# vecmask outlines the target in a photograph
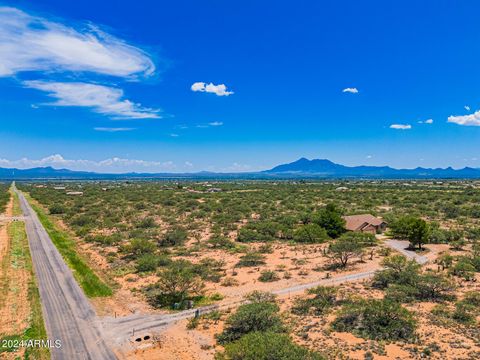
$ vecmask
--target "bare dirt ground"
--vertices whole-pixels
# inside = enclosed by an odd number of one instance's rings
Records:
[[[163,332],[153,341],[148,343],[132,352],[126,355],[126,359],[131,360],[148,360],[152,359],[173,360],[213,360],[216,349],[214,335],[222,331],[223,321],[216,324],[206,321],[197,329],[187,329],[188,320],[183,320],[171,326]]]
[[[12,243],[8,233],[8,221],[4,221],[0,226],[0,265],[1,263],[0,274],[1,293],[0,300],[0,338],[5,336],[22,334],[29,325],[29,319],[30,309],[28,297],[28,289],[29,273],[19,261],[15,255],[16,249],[12,249]],[[6,353],[2,354],[3,358],[8,359],[13,359],[23,355],[24,350],[14,353]],[[8,204],[4,215],[8,217],[13,215],[13,198]]]

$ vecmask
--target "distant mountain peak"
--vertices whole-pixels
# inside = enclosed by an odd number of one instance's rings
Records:
[[[303,157],[298,160],[290,163],[279,165],[269,170],[264,171],[263,173],[274,175],[297,176],[303,175],[308,176],[338,178],[345,178],[349,177],[354,178],[480,178],[480,169],[470,168],[465,168],[456,170],[451,167],[433,169],[418,167],[414,169],[397,169],[386,166],[348,166],[337,164],[327,159],[314,159],[310,160]]]
[[[290,163],[277,166],[265,172],[270,173],[296,173],[300,172],[309,173],[317,173],[330,172],[333,170],[340,168],[344,168],[344,166],[335,163],[327,159],[314,159],[310,160],[303,157]]]

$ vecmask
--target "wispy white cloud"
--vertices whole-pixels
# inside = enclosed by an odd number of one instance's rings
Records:
[[[66,106],[87,107],[98,113],[110,116],[116,119],[133,119],[160,118],[158,109],[154,109],[142,107],[140,104],[134,103],[129,100],[123,99],[123,89],[100,85],[80,82],[58,82],[36,81],[26,81],[22,83],[25,87],[39,90],[47,92],[49,96],[58,100],[45,105],[62,106]]]
[[[216,122],[211,122],[207,125],[215,127],[216,126],[223,126],[223,122],[215,121]]]
[[[191,90],[195,92],[202,92],[213,93],[217,95],[218,96],[228,96],[234,94],[234,92],[232,91],[227,91],[227,87],[223,84],[215,85],[212,83],[207,84],[204,82],[196,82],[191,86]]]
[[[346,88],[341,91],[344,93],[350,93],[355,94],[359,93],[359,90],[357,88],[353,87],[354,88]]]
[[[433,124],[434,120],[432,119],[428,119],[423,121],[418,121],[419,124]]]
[[[470,111],[471,110],[470,106],[466,105],[464,107],[465,110]]]
[[[56,21],[49,20],[43,17],[33,16],[13,7],[0,7],[0,77],[11,76],[23,71],[40,71],[57,72],[62,71],[89,72],[122,77],[129,77],[148,76],[154,74],[155,66],[147,53],[101,30],[96,26],[89,24],[78,27],[68,26]]]
[[[121,127],[95,127],[94,129],[95,131],[108,132],[120,132],[131,131],[135,130],[135,128]]]
[[[449,116],[447,121],[451,123],[453,123],[464,126],[480,126],[480,110],[473,113],[473,114],[457,116]]]
[[[402,130],[408,130],[412,128],[412,126],[408,124],[393,124],[389,126],[391,129]]]
[[[0,159],[0,167],[16,168],[23,169],[35,167],[41,167],[50,166],[54,168],[67,168],[72,170],[89,171],[106,172],[117,173],[135,171],[151,172],[172,171],[182,170],[183,167],[179,168],[171,161],[163,161],[165,162],[133,159],[127,159],[118,157],[114,157],[99,161],[80,159],[65,159],[61,154],[55,154],[39,159],[34,159],[24,158],[17,160]]]

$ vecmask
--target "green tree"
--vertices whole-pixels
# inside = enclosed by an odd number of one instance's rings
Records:
[[[352,239],[345,237],[340,237],[330,244],[328,251],[328,255],[332,258],[342,267],[346,267],[349,260],[356,257],[360,257],[363,253],[363,247],[361,243],[356,239]]]
[[[411,248],[417,247],[421,250],[423,244],[427,243],[430,237],[430,229],[428,223],[424,220],[420,218],[413,216],[406,216],[401,218],[395,222],[391,226],[391,230],[392,236],[398,239],[405,240],[409,240]]]
[[[328,235],[332,238],[336,238],[345,232],[345,221],[342,217],[342,213],[338,207],[334,204],[330,203],[318,212],[314,218],[314,223],[325,229]]]
[[[146,288],[146,296],[152,306],[157,307],[173,306],[174,302],[183,305],[185,301],[201,295],[204,289],[204,284],[199,276],[192,271],[191,265],[188,261],[178,260],[173,262],[170,266],[160,272],[158,282]]]
[[[302,243],[322,243],[326,241],[329,237],[326,230],[317,224],[309,224],[303,225],[296,230],[293,237],[294,241]]]
[[[401,255],[393,255],[386,258],[381,262],[384,269],[376,272],[373,281],[374,287],[381,288],[387,288],[390,284],[405,285],[413,285],[417,283],[420,269],[420,265],[413,260],[407,260],[407,258]]]

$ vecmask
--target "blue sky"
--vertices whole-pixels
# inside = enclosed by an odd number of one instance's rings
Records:
[[[0,2],[0,167],[52,166],[101,171],[249,171],[267,168],[302,157],[323,158],[349,165],[390,165],[396,167],[480,167],[480,70],[480,27],[477,17],[480,7],[477,1],[278,1],[125,1],[16,0]]]

